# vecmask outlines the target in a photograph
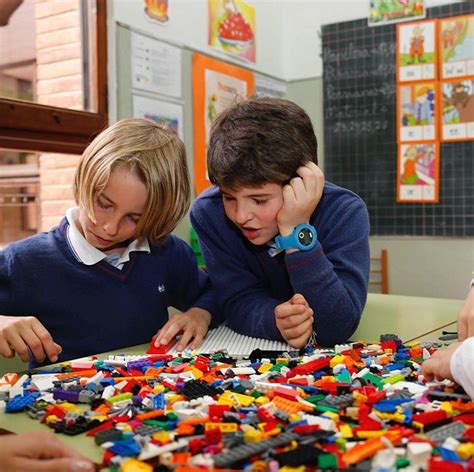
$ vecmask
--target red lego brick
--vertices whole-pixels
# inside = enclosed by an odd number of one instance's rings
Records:
[[[228,405],[223,405],[215,404],[213,405],[209,405],[209,418],[214,421],[222,419],[223,415],[225,411],[230,411],[231,407]]]
[[[428,425],[429,424],[438,422],[443,420],[447,418],[447,413],[442,410],[437,410],[435,411],[431,411],[423,413],[417,413],[412,416],[412,421],[420,423],[424,425]]]

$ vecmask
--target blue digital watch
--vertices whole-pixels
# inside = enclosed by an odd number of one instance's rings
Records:
[[[306,224],[301,224],[296,226],[291,234],[287,236],[282,236],[280,235],[275,238],[276,247],[280,250],[295,249],[302,251],[308,251],[314,248],[317,243],[317,231],[313,226]]]

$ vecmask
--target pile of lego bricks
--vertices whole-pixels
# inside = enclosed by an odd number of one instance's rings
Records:
[[[183,353],[180,357],[157,353],[140,356],[112,356],[102,361],[92,358],[64,363],[55,371],[39,371],[23,376],[8,373],[0,382],[0,407],[6,414],[23,411],[61,433],[72,435],[84,433],[104,450],[103,465],[124,471],[238,469],[261,471],[354,470],[457,471],[474,470],[474,405],[460,388],[448,382],[424,382],[419,372],[421,362],[430,356],[438,346],[429,344],[406,347],[394,336],[387,336],[378,344],[354,343],[337,346],[332,350],[307,349],[301,353],[276,353],[256,351],[246,361],[228,358],[225,352],[193,356]]]

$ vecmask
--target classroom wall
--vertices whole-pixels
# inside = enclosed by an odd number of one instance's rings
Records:
[[[323,67],[321,57],[321,41],[320,34],[322,25],[366,18],[369,12],[369,0],[287,0],[279,3],[283,11],[284,25],[284,37],[283,60],[284,78],[289,81],[322,76]],[[463,0],[424,0],[427,8],[444,4],[457,3]]]
[[[313,121],[319,144],[319,160],[324,170],[324,160],[331,156],[324,156],[323,127],[323,105],[321,47],[319,36],[321,25],[367,17],[368,0],[266,0],[251,2],[255,5],[257,18],[257,64],[244,64],[253,69],[287,82],[287,97],[305,108]],[[455,238],[371,237],[370,242],[371,250],[375,256],[384,248],[388,249],[390,293],[398,294],[452,298],[464,298],[474,265],[474,242],[470,239]],[[137,14],[132,2],[125,0],[108,0],[109,32],[109,110],[111,123],[128,114],[127,107],[121,102],[128,100],[119,90],[129,78],[129,73],[117,64],[117,57],[129,59],[129,51],[122,46],[117,49],[118,22],[132,26],[136,29],[150,31],[150,22],[144,13]],[[170,24],[153,26],[153,36],[174,43],[215,55],[228,61],[242,64],[207,47],[207,2],[203,0],[192,2],[185,0],[174,0],[169,14],[180,20],[180,26]],[[185,141],[192,173],[192,131],[192,116],[185,115]],[[190,79],[190,65],[185,61],[183,72],[183,100],[189,104],[191,100],[186,84]],[[189,222],[187,218],[178,227],[177,233],[188,240]],[[456,2],[459,0],[426,0],[427,7]]]

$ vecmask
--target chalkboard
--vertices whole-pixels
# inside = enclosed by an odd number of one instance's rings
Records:
[[[399,235],[463,237],[474,236],[474,141],[440,144],[440,203],[396,203],[397,156],[396,121],[396,25],[368,27],[366,19],[322,26],[324,109],[325,172],[327,179],[338,185],[351,189],[362,197],[368,206],[372,235]],[[427,18],[439,18],[474,13],[474,2],[467,1],[427,9]]]

